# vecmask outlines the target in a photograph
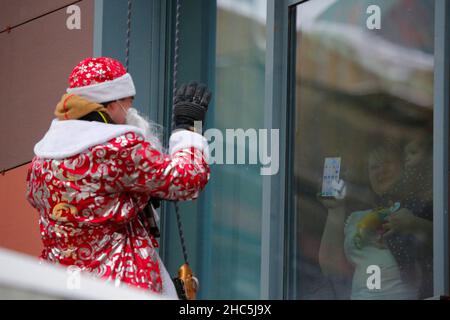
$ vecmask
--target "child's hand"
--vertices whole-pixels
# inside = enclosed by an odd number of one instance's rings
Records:
[[[338,181],[333,181],[332,186],[332,190],[335,195],[336,196],[323,196],[320,192],[317,194],[317,198],[321,204],[325,206],[328,209],[332,209],[339,208],[345,206],[346,190],[347,190],[345,182],[341,179],[338,183]]]
[[[407,209],[403,208],[392,214],[387,217],[387,222],[383,226],[387,231],[384,235],[384,237],[388,237],[394,234],[414,234],[417,229],[417,218],[412,212]]]
[[[333,209],[343,207],[345,206],[345,200],[341,199],[338,199],[334,197],[325,197],[320,194],[322,193],[318,193],[316,196],[318,200],[322,205],[328,209]]]

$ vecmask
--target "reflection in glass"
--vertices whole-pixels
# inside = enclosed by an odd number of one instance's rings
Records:
[[[390,1],[340,0],[312,1],[302,3],[296,7],[296,40],[293,176],[293,219],[291,240],[296,244],[289,254],[291,273],[296,275],[292,297],[302,299],[419,299],[432,296],[432,186],[433,138],[434,0],[394,0]],[[367,9],[371,4],[380,7],[380,29],[369,30]],[[321,193],[323,181],[329,181],[333,196],[325,196]],[[340,162],[324,171],[325,158],[339,158]]]
[[[205,260],[203,268],[207,273],[202,276],[209,281],[208,287],[203,287],[202,295],[210,299],[259,299],[260,293],[261,211],[261,202],[262,186],[259,166],[249,164],[241,165],[224,164],[211,166],[211,179],[206,190],[207,201],[205,210],[210,220],[204,229],[207,234],[202,243]],[[207,127],[219,129],[225,136],[226,129],[239,128],[263,128],[264,122],[262,107],[264,103],[266,11],[266,0],[217,0],[216,60],[214,98],[215,107],[208,112]],[[235,156],[238,148],[243,148],[239,141],[235,140]],[[251,146],[246,142],[246,154]]]

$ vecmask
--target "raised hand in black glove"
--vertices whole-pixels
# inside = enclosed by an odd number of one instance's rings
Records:
[[[192,82],[187,85],[183,85],[178,89],[174,98],[173,117],[173,130],[178,129],[185,129],[192,130],[194,127],[194,122],[199,121],[204,122],[209,103],[211,99],[212,95],[205,85],[201,84],[199,86],[196,82]]]

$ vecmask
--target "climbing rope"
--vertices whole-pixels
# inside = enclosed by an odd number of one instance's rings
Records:
[[[173,74],[173,99],[175,99],[177,89],[178,85],[178,72],[179,56],[180,38],[181,4],[181,0],[177,0],[176,3],[175,29],[174,53]]]
[[[177,288],[177,292],[181,298],[190,300],[195,298],[199,285],[198,280],[194,275],[190,267],[189,267],[187,250],[182,225],[178,202],[174,201],[175,210],[179,235],[185,264],[180,267],[178,278],[174,278],[174,283]],[[174,50],[173,69],[173,92],[172,101],[174,102],[178,85],[178,68],[180,53],[179,55],[180,43],[180,31],[181,9],[181,0],[177,0],[176,3],[175,28]],[[130,42],[131,26],[132,0],[128,0],[127,30],[126,41],[126,56],[125,65],[128,72],[129,66]],[[172,128],[174,120],[172,116]]]
[[[130,48],[131,28],[131,22],[132,4],[132,0],[128,0],[127,17],[127,24],[126,43],[126,55],[125,64],[127,72],[128,72],[129,66],[129,58]]]
[[[178,228],[180,239],[181,244],[183,253],[183,257],[186,264],[190,264],[188,262],[188,258],[187,251],[185,243],[184,235],[181,222],[181,215],[180,217],[178,202],[174,202]]]
[[[174,50],[173,73],[173,99],[174,101],[178,85],[178,70],[179,58],[180,36],[180,29],[181,7],[181,1],[177,0],[176,3],[175,30]],[[126,54],[125,65],[128,72],[129,66],[130,45],[131,31],[132,5],[132,0],[128,0],[127,15],[127,21],[126,44],[126,49],[125,56]],[[188,263],[188,258],[185,240],[181,220],[179,209],[178,202],[174,201],[176,216],[179,235],[183,253],[184,260],[187,265]]]

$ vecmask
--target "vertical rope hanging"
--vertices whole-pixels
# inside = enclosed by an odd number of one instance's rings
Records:
[[[175,98],[178,85],[178,70],[179,58],[180,36],[180,31],[181,9],[181,0],[177,0],[176,3],[175,29],[174,53],[173,76],[173,103]],[[188,264],[188,257],[187,252],[181,220],[181,215],[180,217],[178,202],[174,201],[178,229],[185,263]]]
[[[178,70],[179,58],[180,36],[181,5],[181,0],[177,0],[176,3],[175,31],[174,52],[173,75],[173,95],[172,99],[174,101],[178,85]],[[125,66],[128,73],[129,67],[130,43],[131,35],[132,2],[132,0],[128,0],[127,15],[127,28],[126,39]],[[178,229],[183,253],[183,257],[186,264],[188,264],[188,258],[184,235],[182,227],[181,218],[179,210],[178,202],[176,200],[174,203],[176,215]]]
[[[128,73],[129,67],[129,59],[130,47],[131,27],[131,22],[132,4],[132,0],[128,0],[127,19],[127,24],[126,43],[126,53],[125,66]]]
[[[176,0],[176,8],[175,27],[175,31],[174,52],[173,75],[173,99],[175,98],[178,85],[178,70],[179,58],[180,36],[180,31],[181,9],[181,0]]]

